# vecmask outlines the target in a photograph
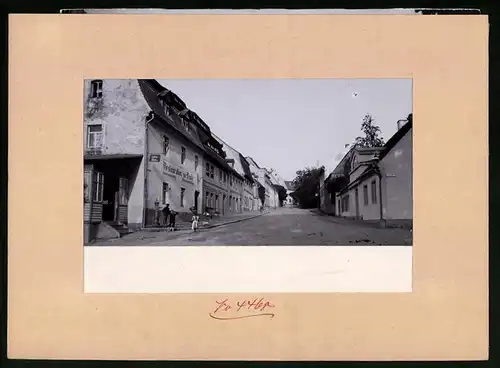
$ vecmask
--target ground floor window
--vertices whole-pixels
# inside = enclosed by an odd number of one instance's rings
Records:
[[[349,210],[349,195],[345,195],[341,200],[341,212],[348,212]]]
[[[369,205],[368,192],[368,186],[366,185],[364,185],[363,188],[364,201],[364,205],[367,206]]]
[[[103,200],[104,184],[104,174],[100,172],[94,171],[93,180],[93,189],[92,193],[93,201],[96,202],[102,202]]]
[[[92,179],[92,172],[90,171],[85,171],[84,178],[84,201],[85,203],[90,202],[90,191]]]
[[[372,203],[375,204],[377,203],[377,197],[376,186],[376,182],[374,179],[371,183],[371,189]]]
[[[181,188],[180,206],[183,207],[184,207],[184,202],[185,192],[185,188]]]

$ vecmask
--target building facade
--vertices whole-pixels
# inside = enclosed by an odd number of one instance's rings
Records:
[[[166,220],[161,217],[161,209],[168,204],[170,208],[178,213],[181,219],[190,217],[192,209],[198,211],[202,205],[202,191],[203,159],[204,153],[202,144],[199,138],[198,125],[192,118],[184,102],[172,92],[167,90],[154,80],[140,80],[140,87],[151,110],[151,115],[148,119],[145,148],[148,157],[145,174],[145,191],[144,226],[158,225]]]
[[[87,242],[97,237],[109,236],[110,233],[118,237],[118,231],[129,224],[138,227],[142,225],[144,200],[144,169],[145,127],[149,112],[149,107],[142,94],[137,80],[86,80],[84,84],[84,119],[83,123],[84,143],[84,241]]]
[[[153,79],[128,80],[86,80],[84,87],[84,184],[84,242],[88,243],[94,239],[116,237],[128,232],[149,226],[156,226],[164,221],[160,210],[167,204],[178,213],[178,220],[189,220],[193,212],[225,215],[259,209],[258,185],[248,160],[230,146],[222,144],[211,131],[208,125],[175,94]],[[268,195],[267,206],[274,205],[270,177],[266,177],[265,169],[257,168]]]
[[[257,195],[258,193],[258,186],[262,186],[265,190],[265,194],[264,207],[274,209],[278,207],[279,200],[277,191],[269,170],[258,165],[255,160],[250,157],[246,157],[246,159],[249,164],[250,170],[254,178],[258,183],[257,188]]]
[[[411,227],[413,215],[412,166],[412,121],[410,120],[401,126],[398,121],[398,130],[387,142],[382,148],[355,148],[346,155],[346,159],[339,164],[337,172],[331,174],[329,180],[335,189],[335,183],[343,183],[336,186],[335,196],[336,200],[335,213],[345,217],[377,222],[381,221],[385,224],[407,227]]]

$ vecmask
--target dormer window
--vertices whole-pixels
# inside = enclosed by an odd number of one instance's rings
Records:
[[[101,80],[95,80],[91,81],[91,86],[90,97],[93,98],[100,98],[102,97],[102,93],[103,81]]]

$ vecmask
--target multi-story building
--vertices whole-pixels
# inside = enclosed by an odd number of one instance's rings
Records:
[[[161,221],[161,209],[167,204],[179,213],[179,218],[190,216],[191,208],[199,212],[214,209],[223,213],[230,210],[232,205],[236,210],[240,200],[229,193],[233,179],[243,181],[225,161],[225,154],[221,146],[211,134],[210,129],[196,113],[190,110],[180,98],[155,80],[90,80],[85,82],[84,121],[84,208],[85,242],[102,237],[117,237],[119,233],[157,224]]]
[[[144,212],[144,226],[158,224],[158,210],[169,204],[170,208],[179,213],[181,218],[190,214],[190,207],[199,210],[201,206],[201,200],[204,148],[200,138],[199,130],[207,129],[201,119],[197,120],[197,115],[188,109],[185,103],[175,94],[171,91],[166,89],[155,80],[140,80],[139,84],[142,92],[151,110],[151,114],[146,127],[146,135],[145,150],[148,154],[147,167],[145,171]]]
[[[254,177],[260,185],[265,188],[265,197],[264,206],[268,208],[278,208],[278,194],[274,184],[271,178],[270,172],[265,168],[259,166],[254,159],[250,157],[246,157],[247,162],[249,163],[250,169]]]
[[[140,227],[143,223],[145,155],[145,131],[150,109],[141,91],[137,80],[86,80],[84,86],[84,228],[85,243],[94,238],[117,232],[112,228],[128,225]]]
[[[162,222],[161,209],[167,204],[179,214],[179,219],[190,218],[192,211],[218,213],[222,215],[259,209],[258,185],[255,181],[250,163],[238,152],[227,145],[228,157],[221,142],[213,135],[208,125],[175,94],[154,80],[128,80],[85,80],[84,121],[84,239],[86,243],[95,238],[119,237],[121,233],[149,226],[154,226]],[[265,169],[257,168],[268,197],[274,196],[270,178]],[[275,204],[269,198],[265,203],[269,206]]]
[[[235,184],[231,188],[230,186],[231,194],[235,199],[237,204],[237,212],[249,211],[256,209],[253,201],[254,191],[254,186],[255,184],[251,173],[249,164],[240,152],[232,147],[220,138],[214,135],[214,136],[222,145],[227,156],[226,160],[230,165],[237,175],[235,175]]]

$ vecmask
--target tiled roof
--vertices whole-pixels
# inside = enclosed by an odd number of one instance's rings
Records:
[[[190,141],[204,151],[204,146],[197,133],[197,130],[191,130],[188,132],[182,125],[180,119],[176,119],[174,114],[167,116],[158,96],[161,92],[167,90],[156,81],[154,80],[139,80],[139,85],[145,99],[154,114],[178,133]]]
[[[206,157],[210,158],[226,170],[231,171],[233,170],[227,163],[224,158],[221,157],[211,149],[205,146],[205,143],[214,138],[210,135],[210,131],[206,132],[197,125],[195,129],[191,129],[188,131],[182,126],[182,122],[174,114],[167,116],[158,96],[159,95],[165,95],[171,92],[155,80],[148,79],[148,80],[143,79],[139,81],[139,85],[146,101],[155,115],[181,135],[190,141],[204,152]],[[182,116],[191,117],[195,116],[199,118],[196,114],[187,109],[184,103],[184,108],[180,113]],[[216,145],[220,142],[214,141],[214,145]],[[173,92],[172,94],[182,102]]]
[[[292,190],[293,192],[294,188],[293,181],[285,181],[285,185],[287,190]]]

